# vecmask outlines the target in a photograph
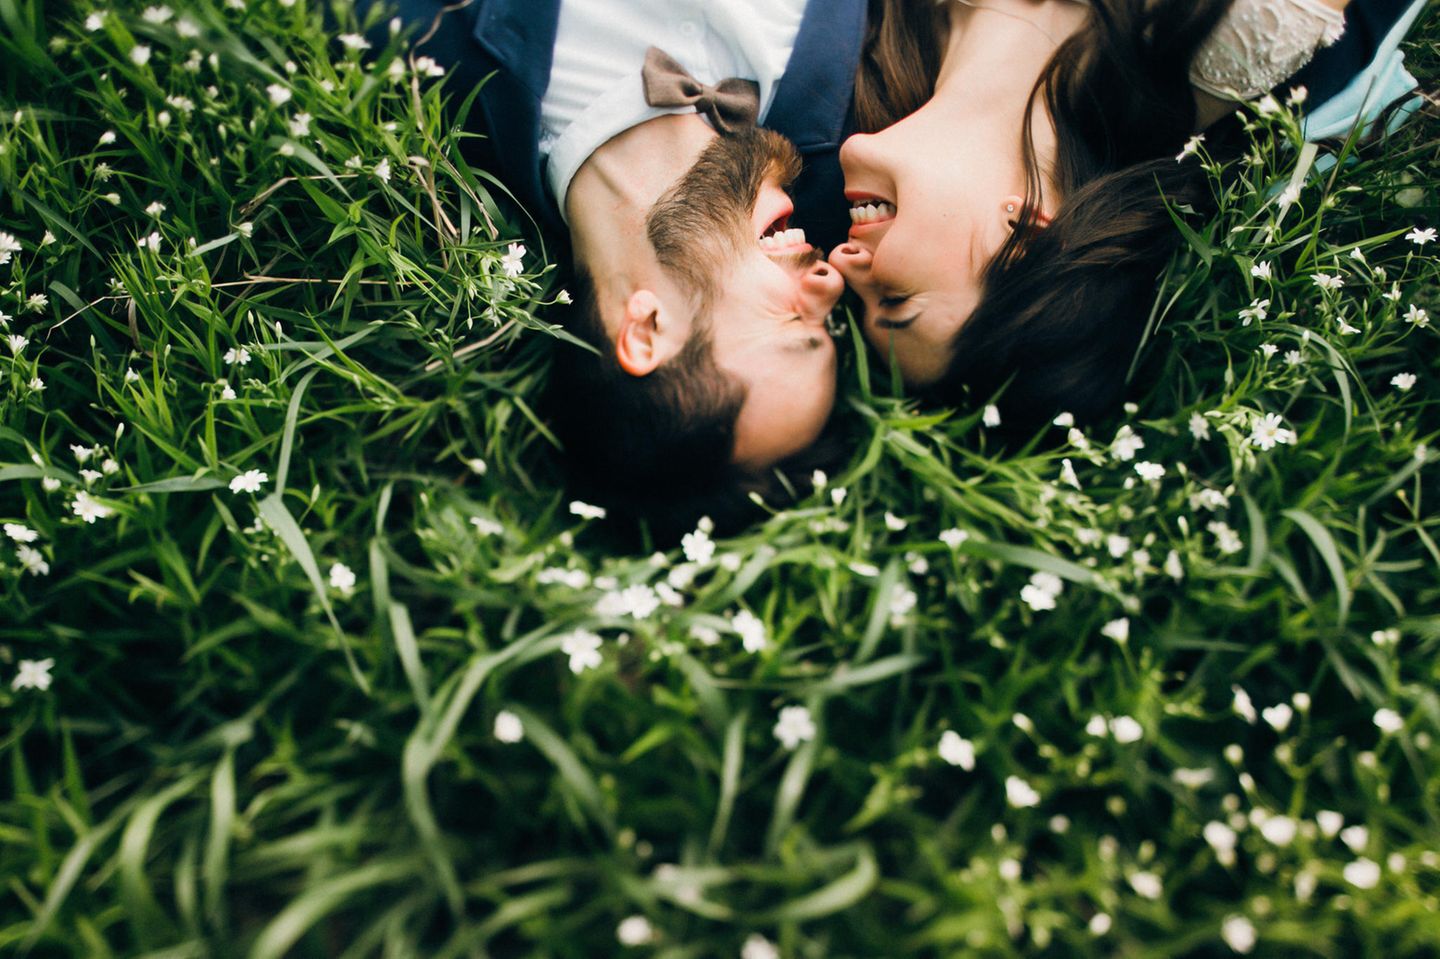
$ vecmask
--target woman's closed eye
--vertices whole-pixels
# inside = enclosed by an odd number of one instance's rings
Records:
[[[898,330],[911,326],[919,316],[918,312],[907,317],[877,316],[874,323],[879,329]],[[890,295],[879,298],[878,305],[881,310],[894,310],[902,307],[910,301],[911,297],[907,295]]]

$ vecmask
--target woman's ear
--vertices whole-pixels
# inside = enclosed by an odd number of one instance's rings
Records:
[[[633,376],[646,376],[677,354],[683,346],[688,336],[688,324],[669,312],[657,294],[649,290],[642,289],[634,291],[627,300],[615,343],[615,355],[620,367]]]
[[[1031,224],[1033,228],[1041,228],[1048,227],[1053,220],[1053,216],[1043,210],[1026,204],[1023,196],[1011,195],[1002,199],[1002,210],[1008,229],[1013,231],[1020,223],[1026,211],[1033,210]]]

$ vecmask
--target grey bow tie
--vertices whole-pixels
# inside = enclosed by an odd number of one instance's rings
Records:
[[[731,77],[712,85],[702,84],[692,76],[674,59],[658,48],[653,46],[648,49],[642,72],[643,87],[647,105],[658,107],[694,106],[697,112],[707,117],[718,132],[727,134],[756,125],[759,108],[759,88],[754,81]]]

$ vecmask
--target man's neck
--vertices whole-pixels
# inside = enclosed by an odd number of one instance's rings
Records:
[[[645,230],[645,217],[654,204],[688,169],[717,134],[698,114],[665,115],[634,126],[603,144],[584,162],[571,181],[565,204],[577,266],[588,270],[594,278],[602,306],[619,291],[646,285],[652,280],[643,273],[660,270]]]

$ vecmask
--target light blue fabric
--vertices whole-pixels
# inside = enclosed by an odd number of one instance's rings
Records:
[[[1347,137],[1360,121],[1368,128],[1387,107],[1415,89],[1418,84],[1405,68],[1403,52],[1399,48],[1400,43],[1428,1],[1416,0],[1386,35],[1368,67],[1357,75],[1344,89],[1306,116],[1303,126],[1306,140],[1313,141],[1336,137]],[[1389,125],[1392,131],[1420,106],[1422,100],[1416,97],[1396,111]]]

